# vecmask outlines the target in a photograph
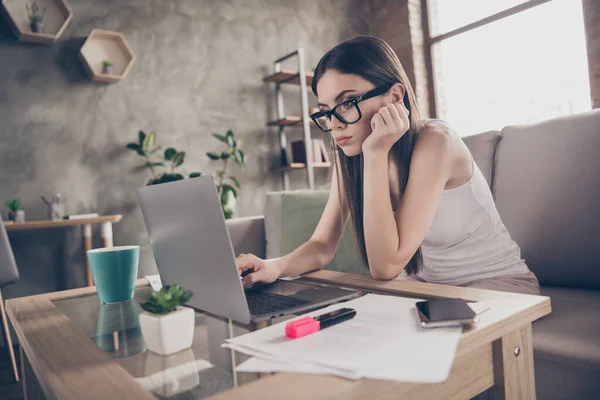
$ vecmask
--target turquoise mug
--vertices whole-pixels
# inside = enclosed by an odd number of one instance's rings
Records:
[[[139,246],[118,246],[120,247],[94,249],[87,252],[88,259],[100,302],[105,303],[114,303],[127,301],[133,299],[134,295],[138,269],[140,248]]]

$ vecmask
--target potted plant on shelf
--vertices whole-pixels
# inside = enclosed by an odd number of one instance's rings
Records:
[[[104,60],[102,63],[102,73],[105,74],[112,74],[113,72],[112,68],[113,64],[110,60]]]
[[[37,33],[43,33],[43,27],[44,15],[46,11],[46,6],[42,9],[34,2],[30,5],[25,5],[28,12],[30,23],[30,28],[32,32]]]
[[[16,199],[13,199],[6,202],[6,204],[10,211],[9,212],[8,217],[9,221],[14,221],[12,222],[18,223],[25,222],[25,211],[20,208],[20,200]]]
[[[223,212],[226,219],[232,218],[235,213],[237,196],[241,185],[236,177],[227,175],[227,168],[229,159],[233,158],[238,165],[243,168],[245,161],[245,156],[242,150],[243,141],[237,141],[233,132],[228,130],[225,136],[215,133],[211,135],[228,146],[227,150],[220,153],[214,152],[206,152],[207,156],[212,160],[222,160],[223,164],[222,169],[216,172],[217,178],[216,187],[219,195]]]
[[[147,347],[150,351],[162,355],[169,355],[191,347],[193,340],[195,321],[194,309],[182,306],[192,297],[193,293],[177,285],[165,286],[159,291],[154,291],[149,297],[147,301],[141,304],[143,311],[139,316],[140,327]]]

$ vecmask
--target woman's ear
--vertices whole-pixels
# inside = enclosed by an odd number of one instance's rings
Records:
[[[395,103],[402,102],[404,98],[405,92],[405,87],[400,83],[396,83],[388,90],[388,94],[392,97],[390,99],[392,103]]]

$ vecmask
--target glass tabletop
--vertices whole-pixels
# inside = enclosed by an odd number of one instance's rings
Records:
[[[136,288],[134,300],[122,303],[101,304],[96,294],[54,301],[54,305],[94,342],[97,346],[118,363],[132,376],[137,383],[161,399],[199,399],[235,387],[240,384],[259,379],[259,374],[235,373],[235,366],[244,360],[239,353],[233,354],[231,350],[220,347],[226,338],[247,333],[248,329],[196,312],[195,317],[195,328],[192,348],[167,356],[162,356],[147,350],[139,324],[140,303],[145,301],[152,291],[151,287]]]

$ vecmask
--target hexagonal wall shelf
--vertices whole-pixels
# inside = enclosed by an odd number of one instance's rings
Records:
[[[15,33],[21,41],[45,44],[52,44],[57,40],[66,28],[73,15],[67,4],[64,0],[2,0],[2,7]],[[38,16],[43,16],[43,27],[35,26],[31,23],[29,14],[34,2],[39,8]],[[39,32],[33,32],[36,27],[41,28]],[[29,7],[29,11],[26,7]]]
[[[80,56],[93,81],[109,83],[117,82],[125,78],[132,66],[135,60],[135,56],[125,37],[122,33],[93,29],[82,47],[80,51]],[[104,71],[104,65],[105,60],[111,62],[110,71]]]

